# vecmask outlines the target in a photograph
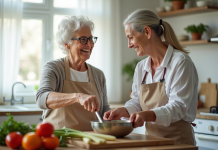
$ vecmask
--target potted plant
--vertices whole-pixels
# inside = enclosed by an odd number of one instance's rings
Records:
[[[187,0],[163,0],[166,2],[172,2],[173,6],[173,10],[185,9],[184,8],[185,3],[187,3]]]
[[[125,74],[127,75],[127,79],[125,80],[128,82],[132,80],[133,80],[133,79],[135,68],[138,62],[142,60],[135,59],[134,60],[126,64],[122,67],[122,75],[126,75]],[[129,92],[129,96],[131,99],[130,94],[131,96],[131,92]]]
[[[134,59],[134,60],[126,64],[122,67],[122,74],[125,75],[126,74],[128,76],[126,80],[127,82],[133,79],[135,68],[137,64],[140,60],[136,59]]]
[[[203,33],[204,32],[206,32],[209,27],[208,25],[205,25],[201,23],[198,25],[190,25],[185,28],[185,29],[187,33],[191,33],[192,35],[192,40],[200,40]]]
[[[35,85],[34,88],[35,91],[37,91],[39,87],[39,85]]]

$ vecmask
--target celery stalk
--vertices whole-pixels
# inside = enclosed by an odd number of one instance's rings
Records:
[[[106,140],[112,141],[116,140],[116,137],[114,136],[102,134],[94,133],[87,133],[89,134],[97,137],[102,138]]]
[[[100,138],[96,136],[91,135],[85,132],[83,132],[76,130],[65,128],[63,129],[58,129],[54,131],[54,134],[57,136],[69,137],[73,138],[75,137],[79,137],[84,138],[82,137],[88,138],[92,140],[98,144],[104,143],[107,141],[105,140],[106,139]]]
[[[91,141],[90,138],[84,137],[82,139],[85,143],[90,144]]]

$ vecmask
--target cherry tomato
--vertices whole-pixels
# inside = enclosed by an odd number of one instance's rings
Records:
[[[54,149],[59,146],[59,141],[58,137],[54,136],[56,135],[51,135],[51,137],[44,137],[42,138],[43,146],[45,149]]]
[[[42,141],[41,137],[40,137],[34,132],[30,132],[26,134],[25,134],[22,141],[22,147],[27,150],[35,150],[39,149],[42,145]]]
[[[13,149],[19,148],[21,145],[22,139],[23,137],[21,133],[19,132],[12,132],[10,133],[6,136],[5,141],[7,146]]]
[[[45,137],[50,137],[52,134],[54,130],[54,128],[52,124],[44,122],[45,123],[39,123],[36,127],[36,131],[37,135]]]

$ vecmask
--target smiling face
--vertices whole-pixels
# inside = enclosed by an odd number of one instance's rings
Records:
[[[94,46],[94,44],[92,44],[88,39],[88,42],[84,45],[80,43],[80,40],[73,40],[72,44],[68,46],[66,45],[69,50],[69,55],[71,55],[71,58],[75,61],[79,61],[84,62],[88,59],[89,59],[92,52],[92,50]],[[73,37],[74,38],[80,38],[85,37],[87,38],[92,37],[91,31],[89,27],[85,27],[81,28],[81,30],[76,31]]]
[[[125,30],[126,36],[128,39],[128,47],[130,48],[134,48],[136,51],[138,56],[144,56],[148,54],[149,45],[149,41],[150,37],[149,33],[148,33],[144,31],[143,33],[139,33],[139,32],[133,29],[132,28],[130,24],[126,24],[125,26]]]

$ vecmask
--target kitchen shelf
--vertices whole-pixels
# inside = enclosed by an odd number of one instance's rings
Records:
[[[180,44],[183,45],[191,45],[204,44],[218,44],[218,42],[212,42],[209,40],[192,40],[188,41],[180,41]]]
[[[173,11],[165,12],[158,13],[158,16],[161,17],[170,17],[174,16],[187,15],[191,14],[204,13],[209,12],[218,11],[218,7],[210,6],[205,6],[201,7],[197,7],[186,9],[177,10]]]

